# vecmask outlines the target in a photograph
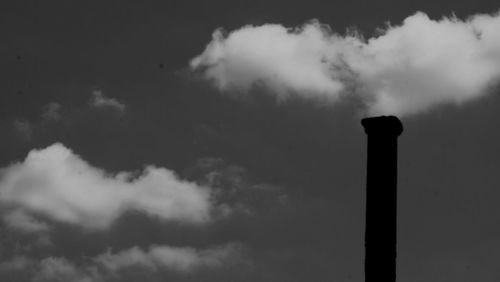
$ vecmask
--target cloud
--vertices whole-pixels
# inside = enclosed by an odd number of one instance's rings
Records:
[[[220,90],[231,92],[247,92],[256,85],[265,86],[281,100],[293,95],[323,100],[337,101],[341,95],[357,94],[363,99],[370,114],[392,114],[405,115],[418,113],[444,103],[461,103],[484,95],[488,87],[500,78],[500,15],[476,15],[464,20],[453,17],[444,17],[439,20],[432,20],[425,13],[419,12],[406,18],[400,26],[388,26],[380,35],[365,39],[356,34],[340,35],[335,33],[327,26],[314,21],[293,29],[277,24],[266,24],[259,26],[245,26],[226,35],[221,29],[215,30],[211,41],[200,55],[190,61],[191,68],[199,71]]]
[[[62,106],[56,102],[51,102],[42,107],[40,116],[38,120],[17,119],[13,120],[13,126],[18,136],[18,138],[25,142],[31,141],[39,133],[40,129],[42,129],[51,122],[56,122],[62,119],[61,110]]]
[[[224,160],[217,158],[201,158],[196,163],[186,174],[199,180],[197,182],[210,187],[216,196],[215,198],[218,203],[219,210],[223,215],[233,215],[240,213],[251,216],[263,215],[267,216],[273,211],[285,208],[289,208],[289,196],[283,187],[266,183],[255,183],[251,181],[250,173],[244,168],[230,163]]]
[[[99,255],[94,259],[98,264],[103,266],[108,270],[115,271],[122,268],[133,266],[140,266],[152,269],[157,269],[166,268],[172,270],[183,272],[188,272],[200,267],[216,267],[224,264],[237,257],[241,247],[240,245],[232,243],[221,246],[200,250],[190,247],[175,247],[163,245],[152,245],[148,250],[144,250],[138,247],[134,247],[114,254],[109,252]]]
[[[49,256],[39,259],[23,256],[16,256],[0,263],[0,279],[2,274],[11,273],[12,277],[20,277],[14,273],[23,273],[27,281],[37,282],[48,281],[53,282],[57,281],[74,282],[120,281],[130,273],[130,269],[141,268],[150,275],[155,273],[188,274],[201,273],[206,270],[216,270],[225,266],[238,264],[244,262],[242,255],[242,245],[234,243],[229,243],[224,245],[203,249],[197,249],[189,247],[175,247],[164,245],[152,245],[146,250],[138,247],[134,247],[115,253],[108,251],[95,256],[73,261],[65,257]]]
[[[124,114],[126,110],[126,104],[114,98],[110,98],[104,95],[102,91],[101,90],[97,90],[92,92],[92,96],[90,101],[89,103],[91,107],[98,108],[108,108],[112,109],[116,111],[120,114]]]
[[[40,259],[36,259],[24,256],[16,256],[0,264],[0,275],[10,273],[12,276],[6,276],[17,281],[44,282],[93,282],[104,281],[97,271],[90,267],[79,267],[74,263],[63,257],[57,257],[51,256]]]
[[[29,266],[29,265],[32,261],[28,258],[23,256],[17,256],[7,260],[5,260],[0,263],[0,273],[1,271],[12,270],[20,270],[24,269]]]
[[[165,168],[148,166],[140,173],[126,172],[111,174],[90,165],[63,145],[57,143],[44,149],[32,150],[23,162],[13,164],[0,170],[0,205],[47,217],[56,221],[80,225],[89,228],[105,228],[126,211],[135,210],[168,221],[175,221],[195,224],[209,221],[212,207],[210,190],[197,184],[179,179],[175,173]],[[15,213],[8,218],[11,225],[35,227],[36,223],[25,217]]]
[[[42,113],[41,115],[42,121],[48,122],[49,121],[59,121],[62,117],[61,112],[60,114],[61,108],[62,108],[60,104],[56,102],[52,102],[45,105],[42,109]]]
[[[263,83],[282,97],[286,96],[290,90],[300,92],[328,95],[336,95],[344,88],[341,82],[330,77],[329,66],[327,62],[321,60],[329,46],[325,32],[318,23],[314,22],[303,26],[299,32],[292,32],[280,25],[270,24],[257,27],[247,26],[233,32],[225,38],[221,30],[216,30],[213,35],[212,41],[207,47],[204,53],[191,61],[191,66],[195,68],[206,67],[205,74],[207,78],[212,79],[219,88],[223,90],[235,89],[247,90],[256,82]]]
[[[43,282],[41,281],[54,282],[59,281],[64,282],[68,281],[73,282],[92,282],[99,281],[90,273],[86,273],[77,268],[73,263],[64,258],[54,257],[49,257],[40,261],[37,272],[34,276],[32,280],[34,282]]]
[[[4,215],[3,219],[7,226],[11,228],[26,232],[39,232],[48,231],[50,228],[48,224],[42,221],[36,219],[22,210],[13,210]]]
[[[15,121],[14,119],[13,125],[20,138],[24,141],[30,141],[32,137],[34,131],[33,126],[29,121],[25,120],[20,120],[16,119]]]

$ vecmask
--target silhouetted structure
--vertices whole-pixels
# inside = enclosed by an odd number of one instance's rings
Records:
[[[378,117],[364,118],[361,122],[368,137],[367,170],[365,252],[365,282],[392,282],[396,280],[396,272],[397,200],[397,139],[403,130],[402,124],[398,118],[393,116],[382,116]]]

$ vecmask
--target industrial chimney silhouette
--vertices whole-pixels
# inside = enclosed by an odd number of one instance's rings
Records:
[[[396,282],[396,271],[397,205],[397,139],[403,130],[402,124],[396,116],[380,116],[376,117],[366,118],[361,121],[368,139],[367,152],[366,210],[365,245],[365,282]]]

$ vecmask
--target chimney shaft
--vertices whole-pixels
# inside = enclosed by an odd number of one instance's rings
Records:
[[[366,215],[365,240],[365,282],[374,282],[378,281],[391,282],[396,281],[396,268],[397,208],[397,138],[403,132],[403,127],[399,119],[393,116],[381,116],[379,117],[366,118],[361,121],[368,139],[367,154]]]

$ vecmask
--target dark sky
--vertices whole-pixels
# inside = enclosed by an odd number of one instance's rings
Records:
[[[417,11],[423,11],[434,19],[454,13],[459,17],[499,11],[498,1],[232,1],[3,1],[0,5],[0,76],[0,165],[5,168],[22,161],[32,149],[43,149],[58,141],[91,165],[112,174],[122,171],[140,171],[149,164],[172,170],[182,179],[214,188],[217,204],[231,206],[235,211],[206,224],[196,225],[161,220],[139,211],[124,212],[108,228],[88,231],[85,227],[40,215],[52,228],[42,232],[23,232],[2,221],[0,232],[0,281],[52,281],[45,267],[49,258],[71,264],[74,272],[59,275],[61,281],[240,281],[363,281],[366,137],[361,126],[357,101],[347,99],[329,105],[298,98],[280,102],[259,88],[248,98],[238,98],[219,91],[190,71],[189,61],[202,52],[215,28],[235,29],[248,24],[278,23],[294,27],[315,18],[339,33],[356,26],[367,38],[388,22],[397,24]],[[405,130],[399,140],[398,281],[407,282],[455,281],[500,281],[500,189],[500,89],[495,85],[483,97],[458,105],[448,104],[402,118]],[[91,275],[92,258],[111,249],[114,254],[136,246],[145,250],[157,244],[202,250],[229,243],[237,245],[235,258],[226,263],[180,271],[170,266],[153,268],[132,263],[110,274],[98,267],[99,277]],[[0,209],[6,215],[12,206],[1,200]],[[26,262],[13,267],[11,262],[22,257]],[[99,104],[96,93],[104,95],[103,104]],[[51,240],[50,244],[38,244],[41,239]],[[0,172],[0,179],[8,174],[6,169]]]

